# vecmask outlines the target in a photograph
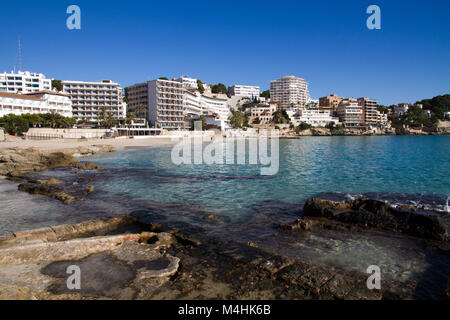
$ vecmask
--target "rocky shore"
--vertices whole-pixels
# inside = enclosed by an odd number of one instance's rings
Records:
[[[188,223],[172,222],[163,223],[155,222],[154,215],[148,212],[136,212],[91,220],[73,225],[64,225],[18,232],[0,237],[0,298],[15,299],[372,299],[415,299],[418,284],[413,281],[403,283],[383,278],[382,290],[369,290],[366,285],[367,274],[330,265],[326,267],[303,261],[302,257],[293,258],[268,251],[251,241],[243,242],[210,235],[206,230]],[[446,215],[425,217],[419,212],[393,208],[387,204],[367,199],[338,202],[313,198],[304,205],[304,214],[294,221],[276,226],[274,230],[301,235],[305,233],[318,233],[322,230],[352,234],[362,233],[369,229],[405,234],[423,238],[430,249],[445,257],[449,257],[448,227]],[[82,274],[82,284],[79,290],[67,289],[67,268],[74,265],[80,267]],[[445,290],[436,294],[441,299],[450,299],[450,280],[441,284]],[[202,218],[219,224],[222,217],[209,214]]]
[[[376,136],[391,135],[414,136],[441,135],[450,135],[450,126],[444,127],[439,127],[435,129],[431,130],[408,128],[391,128],[385,129],[375,128],[371,130],[366,130],[354,128],[329,129],[327,128],[315,128],[307,129],[298,133],[293,131],[281,132],[281,136]]]
[[[92,145],[87,147],[82,147],[63,149],[60,151],[48,151],[35,148],[20,149],[16,148],[10,148],[0,149],[0,175],[11,177],[17,177],[29,172],[43,171],[61,167],[82,167],[83,165],[75,155],[90,155],[98,153],[113,152],[117,150],[109,145]]]
[[[200,232],[190,233],[159,224],[149,223],[137,216],[121,215],[108,218],[76,224],[20,232],[0,237],[0,298],[15,299],[376,299],[401,298],[403,294],[401,290],[391,290],[401,286],[391,285],[389,290],[370,291],[366,286],[366,275],[358,273],[314,266],[300,261],[269,253],[252,245],[221,241],[213,238],[209,238]],[[82,278],[80,291],[67,289],[67,268],[74,265],[80,267]]]

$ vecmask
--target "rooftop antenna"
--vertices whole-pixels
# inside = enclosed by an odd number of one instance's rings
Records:
[[[21,48],[20,33],[18,36],[18,55],[19,71],[22,71],[22,59]]]

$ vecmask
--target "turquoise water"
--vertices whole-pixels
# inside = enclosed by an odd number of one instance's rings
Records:
[[[130,150],[90,157],[89,159],[113,170],[108,178],[97,182],[96,187],[108,193],[121,194],[126,193],[134,199],[167,202],[180,202],[195,203],[214,213],[238,217],[246,214],[254,204],[269,200],[278,200],[291,203],[300,203],[312,196],[325,192],[335,192],[352,195],[366,193],[391,194],[396,198],[409,197],[413,201],[425,196],[443,205],[450,194],[450,138],[445,136],[412,137],[408,136],[386,137],[307,137],[300,139],[281,139],[279,173],[273,176],[261,176],[259,165],[174,165],[171,161],[171,147],[152,149]]]

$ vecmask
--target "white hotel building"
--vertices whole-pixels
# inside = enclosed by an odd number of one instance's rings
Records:
[[[126,104],[123,100],[123,91],[119,84],[109,80],[104,80],[100,82],[68,81],[62,81],[63,88],[63,92],[69,96],[73,105],[73,117],[78,121],[82,120],[88,122],[97,123],[100,121],[99,116],[99,112],[102,107],[106,107],[107,111],[111,113],[115,119],[120,120],[124,119],[126,116]]]
[[[237,85],[233,85],[228,88],[228,90],[231,95],[243,97],[247,97],[251,98],[258,97],[259,99],[260,93],[260,87],[256,86]]]
[[[324,127],[330,123],[334,123],[335,125],[340,124],[339,118],[333,117],[330,110],[308,109],[303,109],[297,112],[291,111],[287,111],[287,112],[291,119],[292,123],[296,126],[303,122],[308,124],[314,127]]]
[[[164,129],[175,129],[180,130],[184,128],[184,110],[183,97],[184,91],[182,82],[159,79],[147,82],[148,92],[148,120],[152,126]]]
[[[66,117],[72,117],[72,103],[68,96],[64,94],[45,90],[47,91],[39,91],[22,95],[0,92],[0,117],[11,114],[17,115],[28,114],[26,113],[33,114],[58,113]]]
[[[28,71],[22,72],[23,71],[16,72],[12,71],[9,73],[0,73],[0,92],[14,93],[21,94],[52,89],[51,84],[51,79],[46,79],[45,75],[36,73],[32,73]]]
[[[214,119],[214,123],[226,129],[228,123],[228,118],[230,114],[230,110],[228,106],[228,99],[217,97],[220,95],[206,93],[202,94],[195,88],[177,79],[174,81],[159,79],[136,84],[126,88],[130,105],[135,106],[142,104],[147,105],[148,112],[147,119],[151,125],[162,129],[179,130],[185,129],[190,127],[190,120],[203,115],[209,118]]]
[[[199,91],[186,89],[183,96],[184,106],[184,112],[186,121],[185,128],[188,128],[190,124],[188,120],[194,119],[202,115],[206,116],[211,119],[210,124],[214,124],[219,126],[223,129],[229,128],[229,122],[228,118],[231,114],[227,99],[218,98],[217,96],[209,94],[200,94]]]
[[[297,106],[303,106],[309,101],[309,97],[308,84],[304,79],[298,77],[292,76],[286,76],[274,81],[271,81],[270,92],[271,101],[279,104],[280,106],[290,108],[292,105]]]

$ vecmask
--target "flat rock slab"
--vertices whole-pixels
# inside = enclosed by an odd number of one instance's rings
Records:
[[[137,296],[144,286],[146,292],[152,292],[178,272],[180,259],[165,253],[175,241],[170,233],[145,232],[134,234],[128,234],[93,236],[85,238],[76,238],[81,235],[94,234],[111,231],[135,220],[130,217],[124,216],[116,216],[95,221],[88,221],[74,225],[65,225],[26,231],[3,237],[0,242],[0,299],[101,299],[105,298],[116,299],[131,299]],[[81,289],[68,289],[67,280],[74,272],[68,272],[68,266],[77,266],[80,271]]]

